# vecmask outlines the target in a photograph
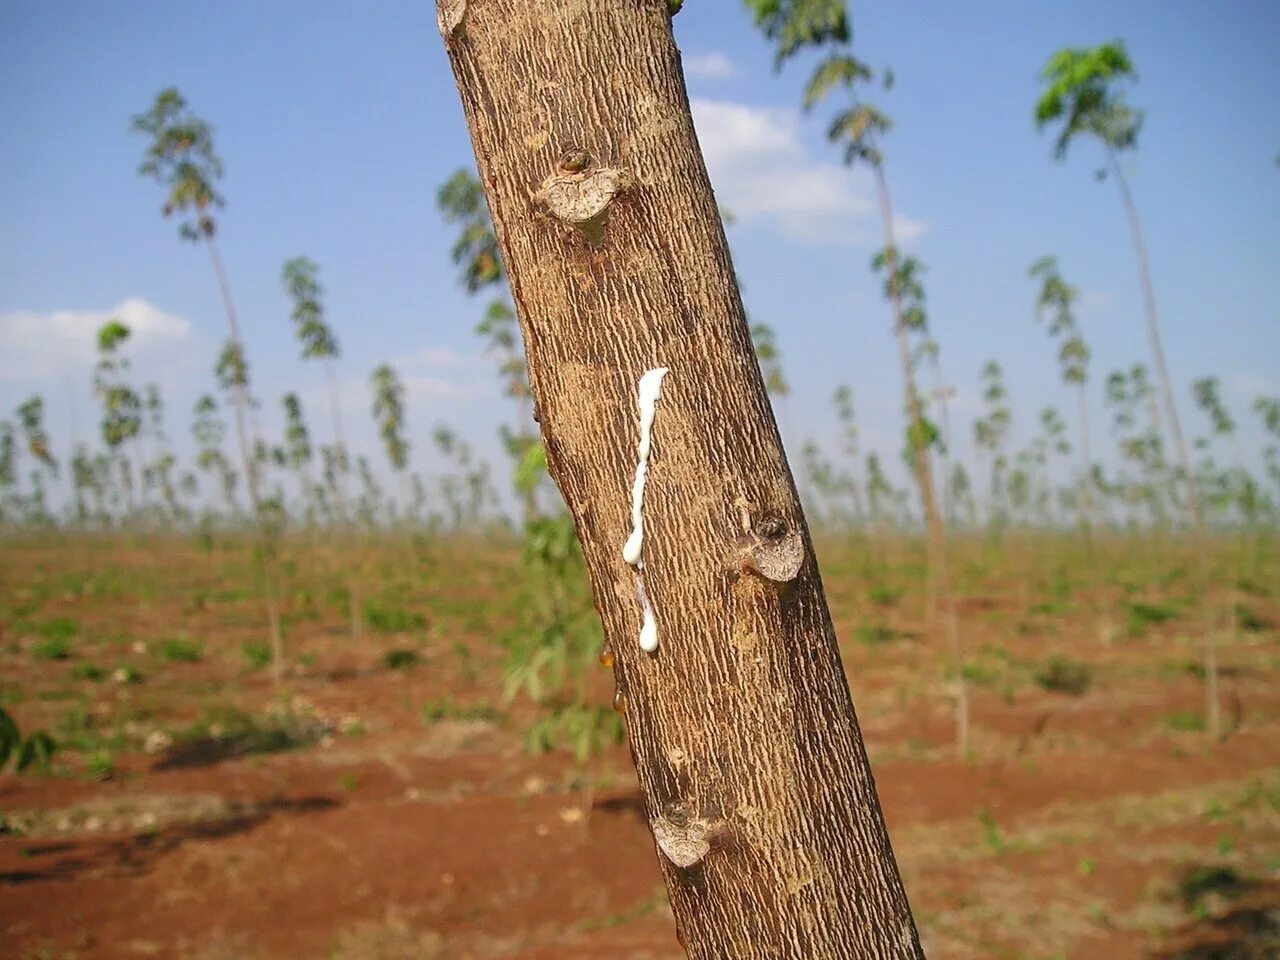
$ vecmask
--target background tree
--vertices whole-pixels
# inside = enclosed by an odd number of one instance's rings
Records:
[[[1080,331],[1073,308],[1078,296],[1077,290],[1063,279],[1058,269],[1056,258],[1047,256],[1039,259],[1029,268],[1029,275],[1041,283],[1036,302],[1036,320],[1047,325],[1048,332],[1059,344],[1058,359],[1063,382],[1076,390],[1080,436],[1081,466],[1078,488],[1081,500],[1080,512],[1088,546],[1092,549],[1092,537],[1094,501],[1092,458],[1087,388],[1088,369],[1091,353]]]
[[[513,478],[522,506],[523,521],[528,524],[540,517],[537,497],[539,485],[521,482],[522,467],[537,460],[533,451],[538,438],[529,425],[532,420],[532,398],[515,315],[507,295],[505,274],[497,240],[479,181],[467,169],[458,169],[438,190],[437,205],[445,221],[458,227],[458,234],[450,254],[460,269],[460,282],[471,295],[496,286],[500,291],[488,303],[474,332],[487,342],[486,351],[495,361],[504,394],[516,400],[520,418],[514,430],[504,423],[500,428],[502,443],[513,463]]]
[[[326,321],[321,296],[323,292],[318,280],[318,265],[308,258],[300,256],[285,261],[282,271],[282,282],[292,302],[291,315],[304,360],[319,360],[324,367],[334,441],[333,448],[332,476],[339,521],[345,533],[350,536],[352,519],[349,490],[350,456],[346,442],[335,365],[340,353],[337,338]],[[358,589],[358,577],[349,568],[346,577],[349,623],[353,640],[361,637],[362,619]]]
[[[1119,161],[1119,153],[1135,149],[1144,114],[1126,103],[1123,85],[1137,79],[1135,69],[1122,41],[1115,41],[1090,48],[1063,48],[1052,55],[1040,73],[1044,88],[1034,110],[1038,128],[1058,125],[1054,157],[1063,161],[1072,142],[1082,137],[1095,139],[1103,149],[1107,166],[1098,172],[1099,179],[1110,176],[1117,185],[1130,229],[1140,280],[1148,337],[1169,430],[1185,490],[1186,503],[1200,547],[1196,551],[1203,606],[1207,611],[1211,586],[1204,545],[1206,531],[1200,498],[1191,467],[1164,354],[1149,262],[1137,209]],[[1216,648],[1212,629],[1206,629],[1204,639],[1207,726],[1215,737],[1220,731],[1220,712],[1217,697]]]
[[[217,242],[214,212],[226,204],[216,185],[223,175],[223,165],[214,148],[212,126],[189,109],[186,100],[174,86],[161,90],[149,110],[134,117],[131,130],[151,138],[138,172],[157,181],[167,190],[162,212],[165,217],[178,216],[180,238],[193,243],[205,243],[223,302],[230,337],[219,359],[218,369],[226,372],[225,381],[231,385],[239,453],[258,535],[270,636],[275,657],[274,672],[278,683],[282,672],[283,640],[274,580],[274,559],[259,487],[259,477],[251,457],[252,444],[248,424],[247,377],[241,376],[245,369],[244,350],[235,303]]]
[[[884,293],[891,306],[907,415],[906,452],[918,486],[927,534],[930,608],[931,619],[936,617],[936,605],[942,605],[953,676],[957,751],[961,756],[968,755],[968,705],[963,666],[963,656],[948,565],[946,535],[935,487],[931,451],[940,438],[937,428],[925,416],[923,400],[917,384],[910,338],[912,334],[928,335],[920,263],[913,257],[902,257],[897,245],[890,194],[879,140],[891,128],[888,116],[860,96],[859,87],[875,79],[872,70],[843,48],[844,39],[836,37],[841,46],[824,58],[814,70],[804,92],[804,109],[809,110],[838,89],[843,89],[850,99],[829,124],[828,139],[842,150],[846,165],[865,164],[871,168],[876,186],[884,246],[873,258],[872,267],[884,277]],[[886,89],[892,85],[892,75],[886,72],[882,79]],[[779,46],[779,62],[788,55]]]
[[[371,374],[371,388],[373,393],[372,414],[377,425],[387,459],[398,479],[402,499],[407,505],[406,473],[409,461],[409,445],[404,435],[406,394],[403,383],[390,364],[381,364]]]
[[[102,408],[101,436],[110,456],[116,463],[131,515],[137,508],[136,494],[138,483],[130,454],[142,428],[142,401],[138,394],[123,378],[129,367],[129,360],[122,355],[121,349],[131,336],[130,328],[116,320],[110,320],[99,329],[97,339],[99,359],[95,369],[94,386]]]

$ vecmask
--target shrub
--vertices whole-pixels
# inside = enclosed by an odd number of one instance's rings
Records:
[[[1128,630],[1131,636],[1137,636],[1143,633],[1147,627],[1160,624],[1177,618],[1178,612],[1170,607],[1161,605],[1135,602],[1128,604]]]
[[[384,652],[382,659],[383,665],[389,670],[404,670],[419,663],[421,658],[417,652],[411,649],[401,648],[395,648]]]
[[[69,645],[66,639],[61,637],[49,637],[36,642],[32,648],[32,654],[37,660],[51,661],[68,659],[70,655]]]
[[[79,680],[87,680],[93,682],[99,682],[105,679],[107,674],[105,670],[97,665],[89,662],[82,662],[71,668],[71,678]]]
[[[364,604],[364,621],[375,631],[389,634],[404,633],[425,627],[426,623],[425,618],[420,614],[370,599]]]
[[[1035,676],[1036,683],[1045,690],[1065,693],[1075,696],[1081,696],[1090,688],[1092,679],[1091,669],[1085,664],[1062,657],[1054,657]]]
[[[52,737],[44,730],[38,730],[23,738],[15,721],[6,711],[0,708],[0,771],[4,770],[13,758],[16,772],[23,772],[33,767],[48,773],[53,755],[56,750],[56,744]]]
[[[272,661],[272,653],[269,645],[261,642],[246,641],[241,644],[241,653],[251,669],[258,670],[265,668]]]

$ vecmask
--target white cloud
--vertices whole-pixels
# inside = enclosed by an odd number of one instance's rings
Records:
[[[737,71],[731,60],[722,51],[712,51],[707,53],[692,55],[684,59],[684,69],[687,76],[703,79],[724,79],[734,76]]]
[[[471,358],[465,357],[457,351],[448,347],[427,347],[406,358],[406,364],[413,366],[420,366],[432,368],[449,368],[467,366],[473,362]]]
[[[720,205],[742,221],[757,218],[774,222],[786,236],[802,241],[824,243],[874,243],[879,233],[866,174],[856,174],[840,164],[816,159],[801,140],[799,112],[792,110],[756,107],[732,102],[695,98],[691,104],[700,143]],[[901,241],[906,242],[924,233],[925,225],[917,221],[898,216],[894,221]]]
[[[133,333],[127,347],[131,358],[162,353],[192,339],[192,326],[186,319],[167,313],[139,297],[124,300],[110,310],[11,311],[0,315],[0,380],[15,382],[34,382],[90,368],[96,362],[98,329],[109,319],[116,318],[130,328]]]

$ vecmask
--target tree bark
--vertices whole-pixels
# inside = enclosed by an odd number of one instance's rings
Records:
[[[843,671],[809,535],[753,350],[717,208],[696,140],[665,0],[440,0],[438,12],[516,304],[548,467],[575,521],[624,704],[630,742],[680,938],[693,960],[916,958],[923,956],[886,830]],[[669,367],[657,408],[643,509],[646,535],[641,572],[625,562],[638,436],[637,383],[646,370]],[[638,577],[655,614],[660,644],[654,656],[641,652]]]

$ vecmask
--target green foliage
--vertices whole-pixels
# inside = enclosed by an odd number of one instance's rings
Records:
[[[1176,732],[1199,732],[1204,730],[1206,725],[1204,716],[1198,712],[1190,711],[1180,711],[1167,715],[1164,719],[1164,725],[1169,729]]]
[[[39,462],[52,472],[57,473],[58,463],[52,454],[48,435],[43,426],[44,404],[42,397],[32,395],[17,408],[16,413],[26,439],[28,452]]]
[[[408,633],[425,627],[426,621],[422,615],[376,598],[368,598],[363,605],[364,621],[370,628],[379,633],[392,634]]]
[[[428,726],[443,720],[498,722],[501,718],[501,713],[487,705],[461,706],[454,703],[450,698],[437,701],[428,701],[422,705],[421,714],[423,724]]]
[[[95,664],[88,662],[81,662],[72,667],[70,675],[73,679],[94,682],[100,682],[106,679],[107,673],[104,669]]]
[[[241,654],[251,669],[259,670],[264,668],[271,663],[272,653],[270,646],[266,643],[251,641],[244,641],[241,646]]]
[[[1008,850],[1008,845],[1004,839],[993,814],[989,809],[983,808],[979,813],[979,819],[982,827],[984,840],[989,850],[994,854],[1000,854]]]
[[[12,760],[15,771],[21,773],[33,768],[45,773],[49,771],[52,758],[57,748],[55,741],[46,731],[36,730],[24,738],[21,734],[16,722],[8,712],[0,707],[0,773],[2,773]]]
[[[48,661],[69,659],[70,653],[70,648],[67,640],[62,637],[50,637],[37,641],[32,647],[32,656],[38,660]]]
[[[772,327],[763,323],[755,323],[750,326],[750,334],[756,357],[759,362],[766,389],[771,396],[786,396],[789,392],[789,386],[783,374],[780,355],[776,342],[776,335]]]
[[[193,242],[214,235],[215,223],[212,212],[224,205],[224,199],[215,186],[223,172],[222,164],[214,149],[212,127],[189,110],[186,101],[176,88],[170,87],[161,91],[148,111],[133,118],[130,130],[152,138],[138,172],[155,180],[168,190],[162,211],[165,217],[190,211],[193,217],[180,223],[179,231],[182,238]]]
[[[843,0],[745,0],[745,5],[765,37],[776,44],[775,65],[779,66],[804,48],[832,43],[843,44],[849,42],[851,30]]]
[[[1087,692],[1092,683],[1092,670],[1086,664],[1063,657],[1053,657],[1035,676],[1036,683],[1045,690],[1070,694],[1074,696],[1080,696]]]
[[[325,321],[323,306],[320,299],[323,290],[318,281],[318,264],[305,257],[296,257],[285,261],[282,272],[282,280],[286,291],[293,303],[291,316],[295,324],[295,331],[303,350],[303,359],[336,359],[339,354],[338,342],[332,330]]]
[[[1149,627],[1161,624],[1175,619],[1179,616],[1178,611],[1166,605],[1140,602],[1136,602],[1127,604],[1127,615],[1128,631],[1131,636],[1139,636]]]
[[[385,668],[391,670],[404,670],[416,665],[420,662],[421,658],[417,651],[406,648],[394,648],[384,652],[382,656],[382,663]]]
[[[1204,898],[1212,894],[1225,897],[1236,897],[1251,885],[1234,868],[1223,865],[1214,865],[1189,868],[1178,881],[1178,893],[1186,909],[1192,909]]]
[[[1059,362],[1064,382],[1073,385],[1085,384],[1091,352],[1080,333],[1073,309],[1078,296],[1077,290],[1065,282],[1059,273],[1056,258],[1044,256],[1030,267],[1028,275],[1041,281],[1041,288],[1036,301],[1036,317],[1038,321],[1048,321],[1048,330],[1051,337],[1060,340]]]
[[[857,83],[873,80],[873,73],[868,66],[847,53],[835,51],[818,64],[806,85],[803,97],[803,108],[808,112],[838,87],[854,88]]]
[[[451,251],[452,260],[462,268],[462,281],[468,292],[473,293],[488,286],[500,283],[503,277],[503,269],[496,239],[480,183],[470,171],[461,168],[452,174],[440,188],[437,197],[437,205],[447,223],[459,225],[460,231]]]
[[[383,364],[376,368],[371,376],[371,385],[374,397],[372,411],[389,462],[396,471],[402,471],[407,467],[409,446],[404,434],[404,425],[406,393],[402,382],[392,367]]]
[[[220,388],[230,393],[247,390],[249,383],[249,372],[248,363],[242,344],[232,338],[223,343],[215,365],[215,376]]]
[[[202,646],[197,642],[185,637],[171,637],[163,640],[158,648],[162,658],[170,662],[198,662],[202,656]]]
[[[886,645],[907,635],[886,625],[882,624],[860,624],[855,631],[855,641],[866,646],[874,647]]]
[[[1045,88],[1035,106],[1035,123],[1041,129],[1059,122],[1061,126],[1055,145],[1055,157],[1064,159],[1072,141],[1082,134],[1097,137],[1109,150],[1118,151],[1135,146],[1143,115],[1125,104],[1121,85],[1136,78],[1134,68],[1122,42],[1115,41],[1090,48],[1065,48],[1052,54],[1039,75]]]
[[[1233,606],[1233,614],[1236,622],[1242,630],[1249,632],[1260,632],[1270,629],[1272,625],[1270,621],[1256,613],[1253,609],[1245,604],[1238,603]]]

